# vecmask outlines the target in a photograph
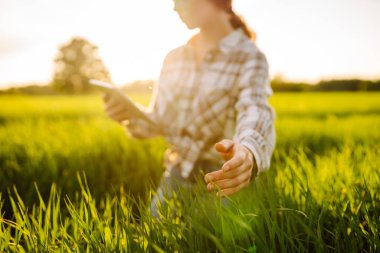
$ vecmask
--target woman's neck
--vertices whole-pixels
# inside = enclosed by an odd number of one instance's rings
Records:
[[[230,23],[228,14],[224,13],[223,14],[204,25],[199,28],[200,30],[197,37],[198,41],[197,42],[199,47],[206,49],[206,50],[215,46],[216,46],[219,41],[224,37],[234,30],[234,29]]]

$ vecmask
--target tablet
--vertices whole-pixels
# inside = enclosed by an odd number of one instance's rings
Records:
[[[146,121],[156,127],[156,123],[149,118],[131,99],[122,91],[115,86],[106,82],[94,79],[89,79],[89,83],[94,86],[105,92],[110,92],[122,99],[128,109],[129,112],[135,117],[143,120]]]
[[[115,91],[117,88],[113,85],[99,80],[93,79],[89,79],[89,83],[93,86],[94,86],[104,91]]]

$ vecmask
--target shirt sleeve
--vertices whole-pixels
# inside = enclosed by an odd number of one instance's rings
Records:
[[[244,145],[253,155],[255,162],[254,170],[256,171],[257,175],[264,171],[269,169],[272,155],[276,141],[275,134],[274,122],[276,115],[272,106],[268,103],[268,99],[273,93],[270,83],[267,59],[263,53],[258,51],[256,55],[248,60],[245,64],[238,84],[239,88],[238,97],[235,106],[237,113],[236,126],[236,130],[233,137],[233,141]]]

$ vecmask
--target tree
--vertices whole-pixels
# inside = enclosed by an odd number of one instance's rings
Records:
[[[92,78],[108,82],[111,82],[109,73],[102,61],[98,55],[98,47],[92,44],[86,39],[79,37],[74,37],[66,44],[59,48],[59,52],[54,61],[55,65],[54,74],[52,84],[56,89],[66,93],[86,93],[92,91],[92,88],[87,79]]]

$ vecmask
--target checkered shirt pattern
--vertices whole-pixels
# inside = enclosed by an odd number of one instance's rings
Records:
[[[276,142],[274,123],[276,114],[272,106],[268,103],[268,99],[273,93],[270,83],[268,63],[265,55],[251,39],[246,36],[241,28],[237,28],[219,41],[218,45],[208,52],[205,56],[200,67],[196,65],[193,46],[194,36],[189,39],[186,43],[169,51],[164,59],[160,75],[153,89],[152,99],[148,108],[136,103],[157,125],[153,126],[137,118],[130,117],[127,127],[130,134],[139,138],[150,138],[162,134],[170,145],[165,154],[165,160],[168,166],[180,164],[181,174],[184,178],[188,177],[197,161],[204,160],[212,161],[222,166],[224,162],[221,156],[214,148],[214,144],[223,139],[230,139],[245,146],[255,157],[257,174],[269,169],[271,158]]]

